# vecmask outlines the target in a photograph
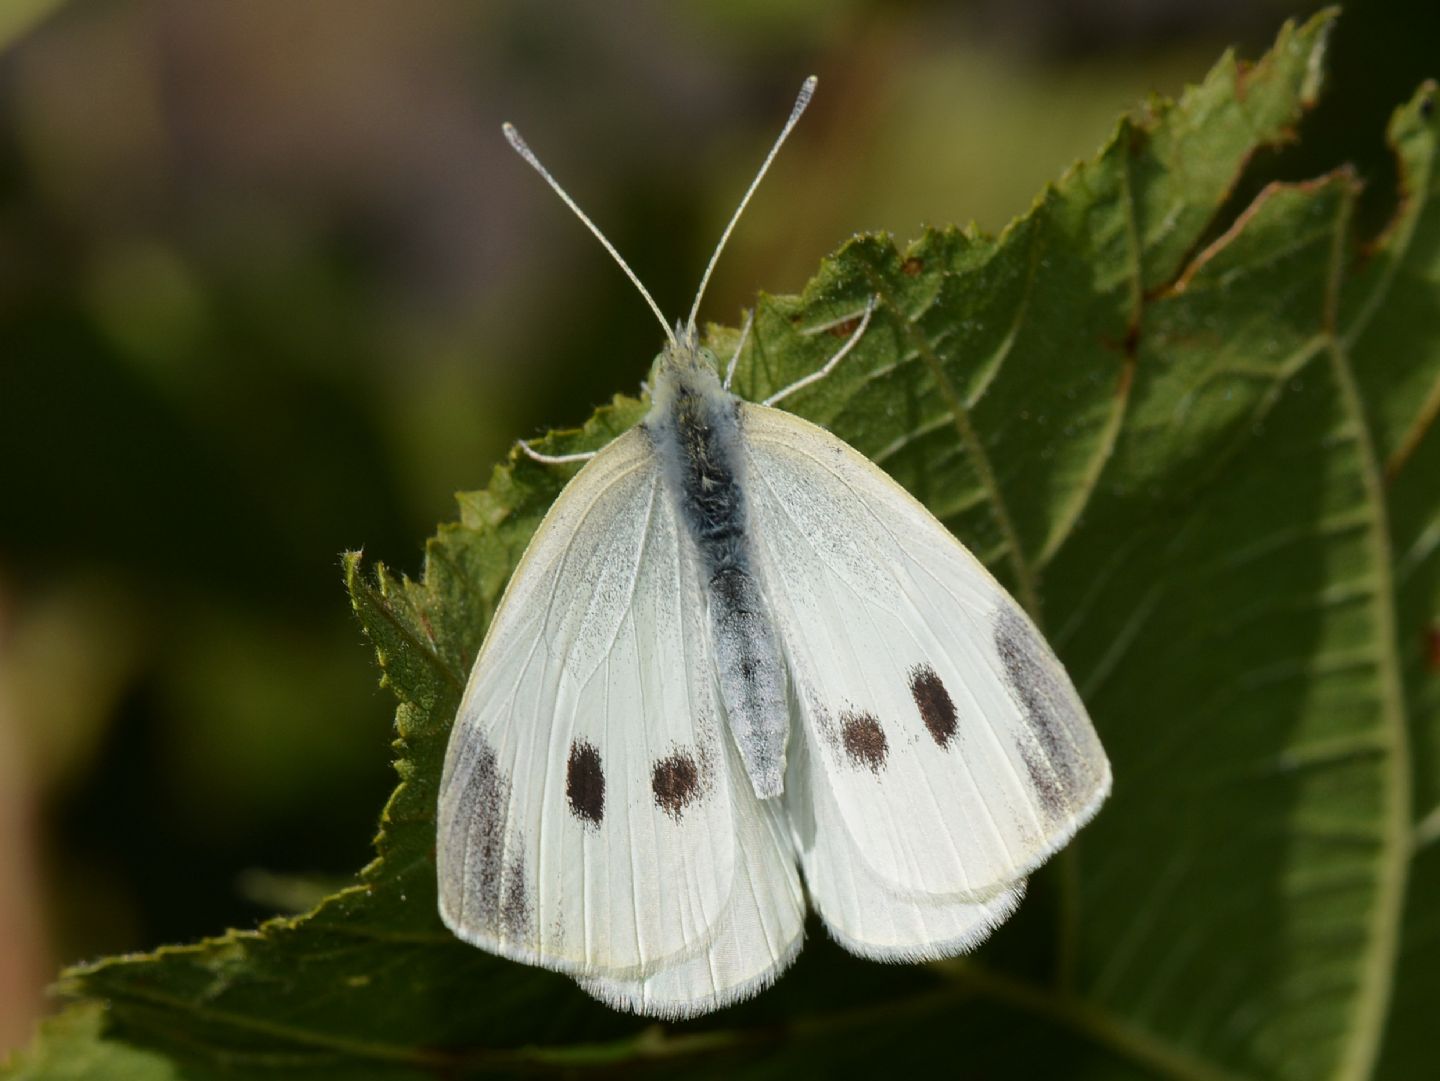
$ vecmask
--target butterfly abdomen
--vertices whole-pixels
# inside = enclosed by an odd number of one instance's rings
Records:
[[[753,565],[750,528],[742,481],[737,399],[723,389],[708,365],[696,355],[662,367],[656,379],[654,410],[645,425],[662,463],[665,482],[698,553],[708,605],[709,624],[720,689],[731,730],[756,793],[762,798],[778,796],[783,789],[786,738],[789,726],[784,673],[778,641]]]

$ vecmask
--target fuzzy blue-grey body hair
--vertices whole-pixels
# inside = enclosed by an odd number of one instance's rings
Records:
[[[644,423],[660,461],[666,489],[698,550],[708,605],[708,621],[721,696],[732,733],[757,796],[768,799],[782,794],[789,721],[784,666],[776,634],[754,566],[750,520],[746,506],[739,428],[739,400],[721,385],[709,355],[685,341],[661,354],[652,379],[652,408]]]

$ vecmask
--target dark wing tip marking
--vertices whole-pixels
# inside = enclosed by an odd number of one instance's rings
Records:
[[[1069,801],[1060,772],[1029,747],[1021,745],[1020,753],[1032,785],[1046,814],[1052,819],[1063,817]]]
[[[908,679],[911,693],[924,723],[935,743],[945,749],[957,732],[957,712],[953,701],[942,681],[932,667],[927,664],[920,664],[911,669]]]
[[[566,792],[572,813],[579,819],[591,825],[598,826],[604,818],[605,780],[599,752],[592,744],[582,740],[572,742],[567,765]]]
[[[686,807],[696,799],[700,792],[700,771],[693,756],[689,752],[678,751],[665,758],[655,761],[652,773],[652,788],[656,804],[668,815],[678,820]]]
[[[1050,652],[1022,614],[1006,609],[998,613],[994,629],[994,642],[1005,669],[1005,676],[1015,698],[1025,714],[1035,743],[1020,750],[1032,782],[1047,812],[1056,817],[1063,816],[1086,790],[1088,772],[1069,730],[1080,707],[1063,674],[1057,676],[1057,662],[1046,663]]]
[[[530,927],[532,911],[531,901],[526,883],[524,853],[517,855],[512,862],[507,876],[505,889],[499,912],[502,925],[511,935],[520,936]]]
[[[885,764],[888,752],[888,742],[877,718],[871,713],[846,712],[841,714],[841,735],[845,751],[853,764],[865,767],[878,774]]]
[[[496,753],[487,743],[476,738],[463,763],[463,787],[459,802],[461,810],[437,842],[447,849],[441,889],[458,899],[457,917],[461,926],[503,932],[513,937],[522,937],[531,925],[532,905],[526,875],[523,842],[510,835],[507,823],[511,794],[511,781],[499,764]],[[507,848],[516,851],[507,864]]]

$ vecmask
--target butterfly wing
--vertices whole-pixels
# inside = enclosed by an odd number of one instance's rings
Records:
[[[796,853],[779,799],[758,800],[736,751],[729,750],[732,801],[736,809],[737,872],[728,905],[708,945],[688,956],[667,962],[652,975],[639,979],[581,979],[582,988],[613,1007],[673,1020],[697,1016],[750,997],[771,984],[796,956],[803,942],[805,900],[798,873]]]
[[[827,432],[782,411],[746,404],[741,412],[746,477],[759,566],[795,686],[819,822],[822,795],[865,870],[888,894],[927,902],[993,904],[1062,845],[1094,814],[1110,787],[1109,765],[1084,708],[1062,667],[1023,612],[976,559],[918,502],[863,456]]]
[[[813,904],[833,937],[849,951],[875,960],[917,962],[951,956],[971,950],[1012,914],[1024,894],[1024,881],[998,888],[984,898],[906,895],[891,888],[870,869],[849,834],[832,789],[807,740],[801,738],[791,747],[784,800]]]
[[[460,938],[503,956],[587,977],[639,980],[673,958],[694,954],[712,940],[736,879],[736,818],[693,546],[679,526],[646,435],[637,428],[610,443],[576,475],[546,515],[508,586],[469,679],[447,751],[438,804],[437,859],[441,917]]]

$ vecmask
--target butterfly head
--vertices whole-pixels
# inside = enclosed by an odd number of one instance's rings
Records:
[[[719,363],[714,353],[696,342],[692,333],[678,333],[675,343],[668,343],[656,357],[650,371],[648,382],[653,408],[663,409],[673,398],[678,389],[682,387],[701,392],[720,391]]]
[[[745,193],[726,227],[704,271],[687,319],[671,328],[659,306],[612,244],[543,166],[511,123],[502,125],[505,137],[526,162],[536,170],[584,225],[591,231],[636,287],[660,323],[668,342],[652,368],[650,383],[653,392],[669,374],[692,372],[699,378],[703,370],[719,389],[715,356],[698,345],[697,316],[709,281],[720,256],[736,224],[778,151],[808,105],[816,85],[816,77],[812,75],[804,81],[788,119]]]

